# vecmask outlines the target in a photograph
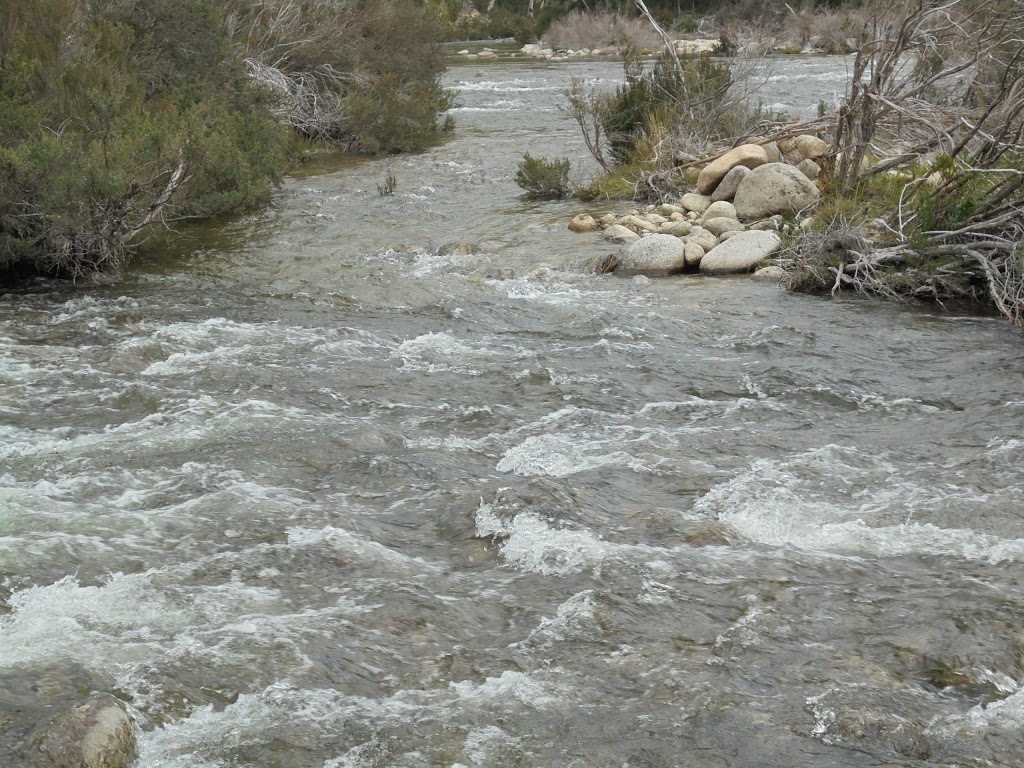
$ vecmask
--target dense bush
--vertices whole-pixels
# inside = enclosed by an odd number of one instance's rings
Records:
[[[579,50],[585,48],[618,48],[623,49],[650,48],[659,48],[662,43],[661,39],[646,19],[608,12],[590,13],[574,11],[552,23],[544,34],[544,41],[557,50]]]
[[[307,135],[364,151],[400,151],[421,147],[434,132],[438,112],[447,106],[447,96],[438,82],[445,63],[436,43],[439,28],[435,18],[411,1],[382,3],[315,0],[304,2],[225,0],[0,0],[0,270],[33,271],[72,277],[121,264],[128,248],[143,242],[159,227],[180,220],[234,213],[265,204],[275,183],[297,156],[297,137],[282,122]],[[278,80],[262,76],[272,71],[302,84],[311,102],[327,106],[329,117],[310,131],[294,94]]]
[[[255,79],[271,88],[278,96],[277,112],[283,120],[310,138],[333,142],[354,151],[377,153],[419,149],[435,133],[438,114],[449,106],[449,95],[439,83],[446,64],[439,42],[443,28],[437,15],[408,1],[340,3],[329,0],[311,0],[302,4],[279,0],[252,4],[245,0],[231,0],[232,11],[228,27],[233,40],[244,51],[247,64]]]
[[[288,162],[288,138],[266,110],[263,93],[251,88],[219,27],[218,8],[208,0],[156,0],[140,3],[99,0],[87,6],[70,0],[38,0],[33,3],[6,3],[7,34],[0,40],[0,264],[71,276],[119,264],[126,244],[160,221],[233,212],[263,203]]]

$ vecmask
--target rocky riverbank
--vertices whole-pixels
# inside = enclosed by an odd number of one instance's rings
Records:
[[[637,275],[657,277],[689,272],[712,274],[747,273],[762,265],[782,249],[782,236],[796,226],[809,227],[814,219],[809,218],[820,196],[821,170],[818,162],[827,152],[827,144],[817,136],[805,135],[782,141],[738,146],[707,162],[697,176],[695,191],[682,195],[678,201],[595,218],[588,214],[579,214],[570,221],[569,229],[577,233],[600,232],[606,241],[623,247],[603,264],[602,271],[628,276]],[[760,272],[758,276],[779,280],[786,275],[779,267],[771,267],[769,272]]]

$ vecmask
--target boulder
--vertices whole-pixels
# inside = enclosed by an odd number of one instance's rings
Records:
[[[680,206],[690,212],[701,214],[711,205],[713,201],[710,196],[693,193],[687,193],[682,196],[679,202]]]
[[[711,197],[713,201],[727,201],[732,200],[739,185],[743,178],[751,172],[746,166],[739,165],[730,170],[718,185]]]
[[[747,272],[781,248],[781,239],[777,233],[762,231],[748,231],[739,233],[707,252],[700,263],[700,271],[709,274],[722,274]]]
[[[776,265],[772,265],[759,269],[751,275],[751,279],[760,282],[765,282],[778,283],[787,277],[787,273],[783,268]]]
[[[782,162],[784,158],[782,153],[777,143],[771,142],[764,145],[769,164],[770,163]]]
[[[714,235],[720,238],[724,233],[742,231],[746,229],[744,225],[734,218],[728,217],[715,217],[704,221],[702,226]]]
[[[601,216],[598,220],[598,224],[602,229],[617,223],[617,218],[613,213],[608,213]]]
[[[677,237],[684,237],[688,235],[692,232],[692,225],[685,221],[670,221],[660,226],[658,230],[658,234],[665,234]]]
[[[612,224],[605,228],[603,234],[605,239],[610,242],[618,244],[630,244],[640,239],[639,235],[630,229],[620,224]]]
[[[476,245],[462,241],[453,241],[444,244],[437,249],[436,255],[441,257],[462,256],[469,256],[479,251]]]
[[[818,178],[821,168],[814,160],[808,159],[804,159],[796,166],[809,180],[816,182]]]
[[[56,715],[30,738],[26,752],[32,768],[126,768],[134,758],[137,744],[133,723],[119,700],[107,693],[93,693],[84,702]]]
[[[568,227],[572,232],[581,233],[592,232],[598,229],[598,223],[593,217],[587,214],[577,214],[569,223]]]
[[[659,225],[646,220],[638,215],[629,215],[620,221],[621,224],[639,233],[650,232],[650,233],[657,232]]]
[[[828,145],[824,140],[812,135],[801,135],[794,139],[795,148],[799,153],[802,159],[816,160],[826,155],[828,150]]]
[[[704,249],[697,243],[689,242],[691,243],[684,243],[684,255],[686,267],[697,267],[705,254]]]
[[[694,227],[690,235],[684,237],[684,242],[690,242],[695,243],[701,246],[705,253],[713,249],[718,243],[717,237],[709,231],[701,227]]]
[[[782,231],[786,223],[783,216],[777,214],[767,218],[750,224],[749,229],[760,230]]]
[[[670,235],[654,234],[642,238],[632,244],[621,257],[616,273],[626,276],[641,275],[652,277],[664,276],[683,271],[686,265],[684,243],[678,238]]]
[[[739,218],[744,219],[759,219],[782,213],[796,213],[809,207],[815,203],[820,194],[817,185],[808,179],[803,173],[792,166],[780,163],[773,163],[760,166],[753,170],[740,184],[733,201]]]
[[[734,148],[711,162],[700,172],[697,182],[697,189],[699,193],[706,194],[713,192],[720,182],[730,170],[738,165],[742,165],[752,169],[768,162],[767,154],[761,145],[751,144],[745,144]]]
[[[729,201],[716,201],[705,211],[702,217],[702,221],[707,221],[714,218],[724,217],[734,219],[736,218],[736,209]]]

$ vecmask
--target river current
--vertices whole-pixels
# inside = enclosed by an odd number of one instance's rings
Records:
[[[458,96],[454,136],[420,155],[368,161],[325,160],[287,181],[267,212],[188,235],[187,244],[105,286],[33,285],[0,298],[0,766],[21,768],[18,746],[32,727],[94,688],[125,700],[141,731],[136,768],[600,767],[665,768],[1020,766],[1024,738],[1024,357],[1021,334],[1000,320],[847,298],[802,297],[743,278],[623,279],[592,274],[610,246],[565,228],[572,214],[605,210],[577,202],[526,203],[511,178],[522,154],[572,157],[581,176],[591,171],[577,128],[558,106],[571,74],[604,85],[622,77],[615,62],[477,62],[452,66],[445,78]],[[764,101],[799,116],[843,86],[844,69],[838,60],[794,57],[778,63]],[[477,245],[472,255],[452,255],[439,246],[456,239]],[[377,193],[388,171],[398,182],[392,197]]]

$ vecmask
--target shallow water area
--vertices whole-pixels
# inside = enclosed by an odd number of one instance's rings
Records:
[[[613,61],[495,63],[453,67],[446,77],[459,96],[454,136],[420,155],[316,167],[287,181],[270,211],[196,234],[191,251],[142,264],[114,286],[31,286],[0,300],[0,765],[25,766],[19,747],[32,728],[91,689],[111,691],[127,703],[141,730],[137,768],[440,766],[914,767],[1018,765],[1024,725],[1023,359],[1020,333],[997,320],[862,301],[795,296],[745,279],[620,279],[591,273],[610,246],[565,228],[581,202],[524,203],[511,178],[521,154],[570,155],[583,174],[586,150],[557,101],[571,74],[612,84],[622,71]],[[764,99],[815,108],[825,59],[794,59],[790,78]],[[398,180],[393,197],[375,189],[389,170]],[[445,254],[451,240],[476,244],[470,255]]]

